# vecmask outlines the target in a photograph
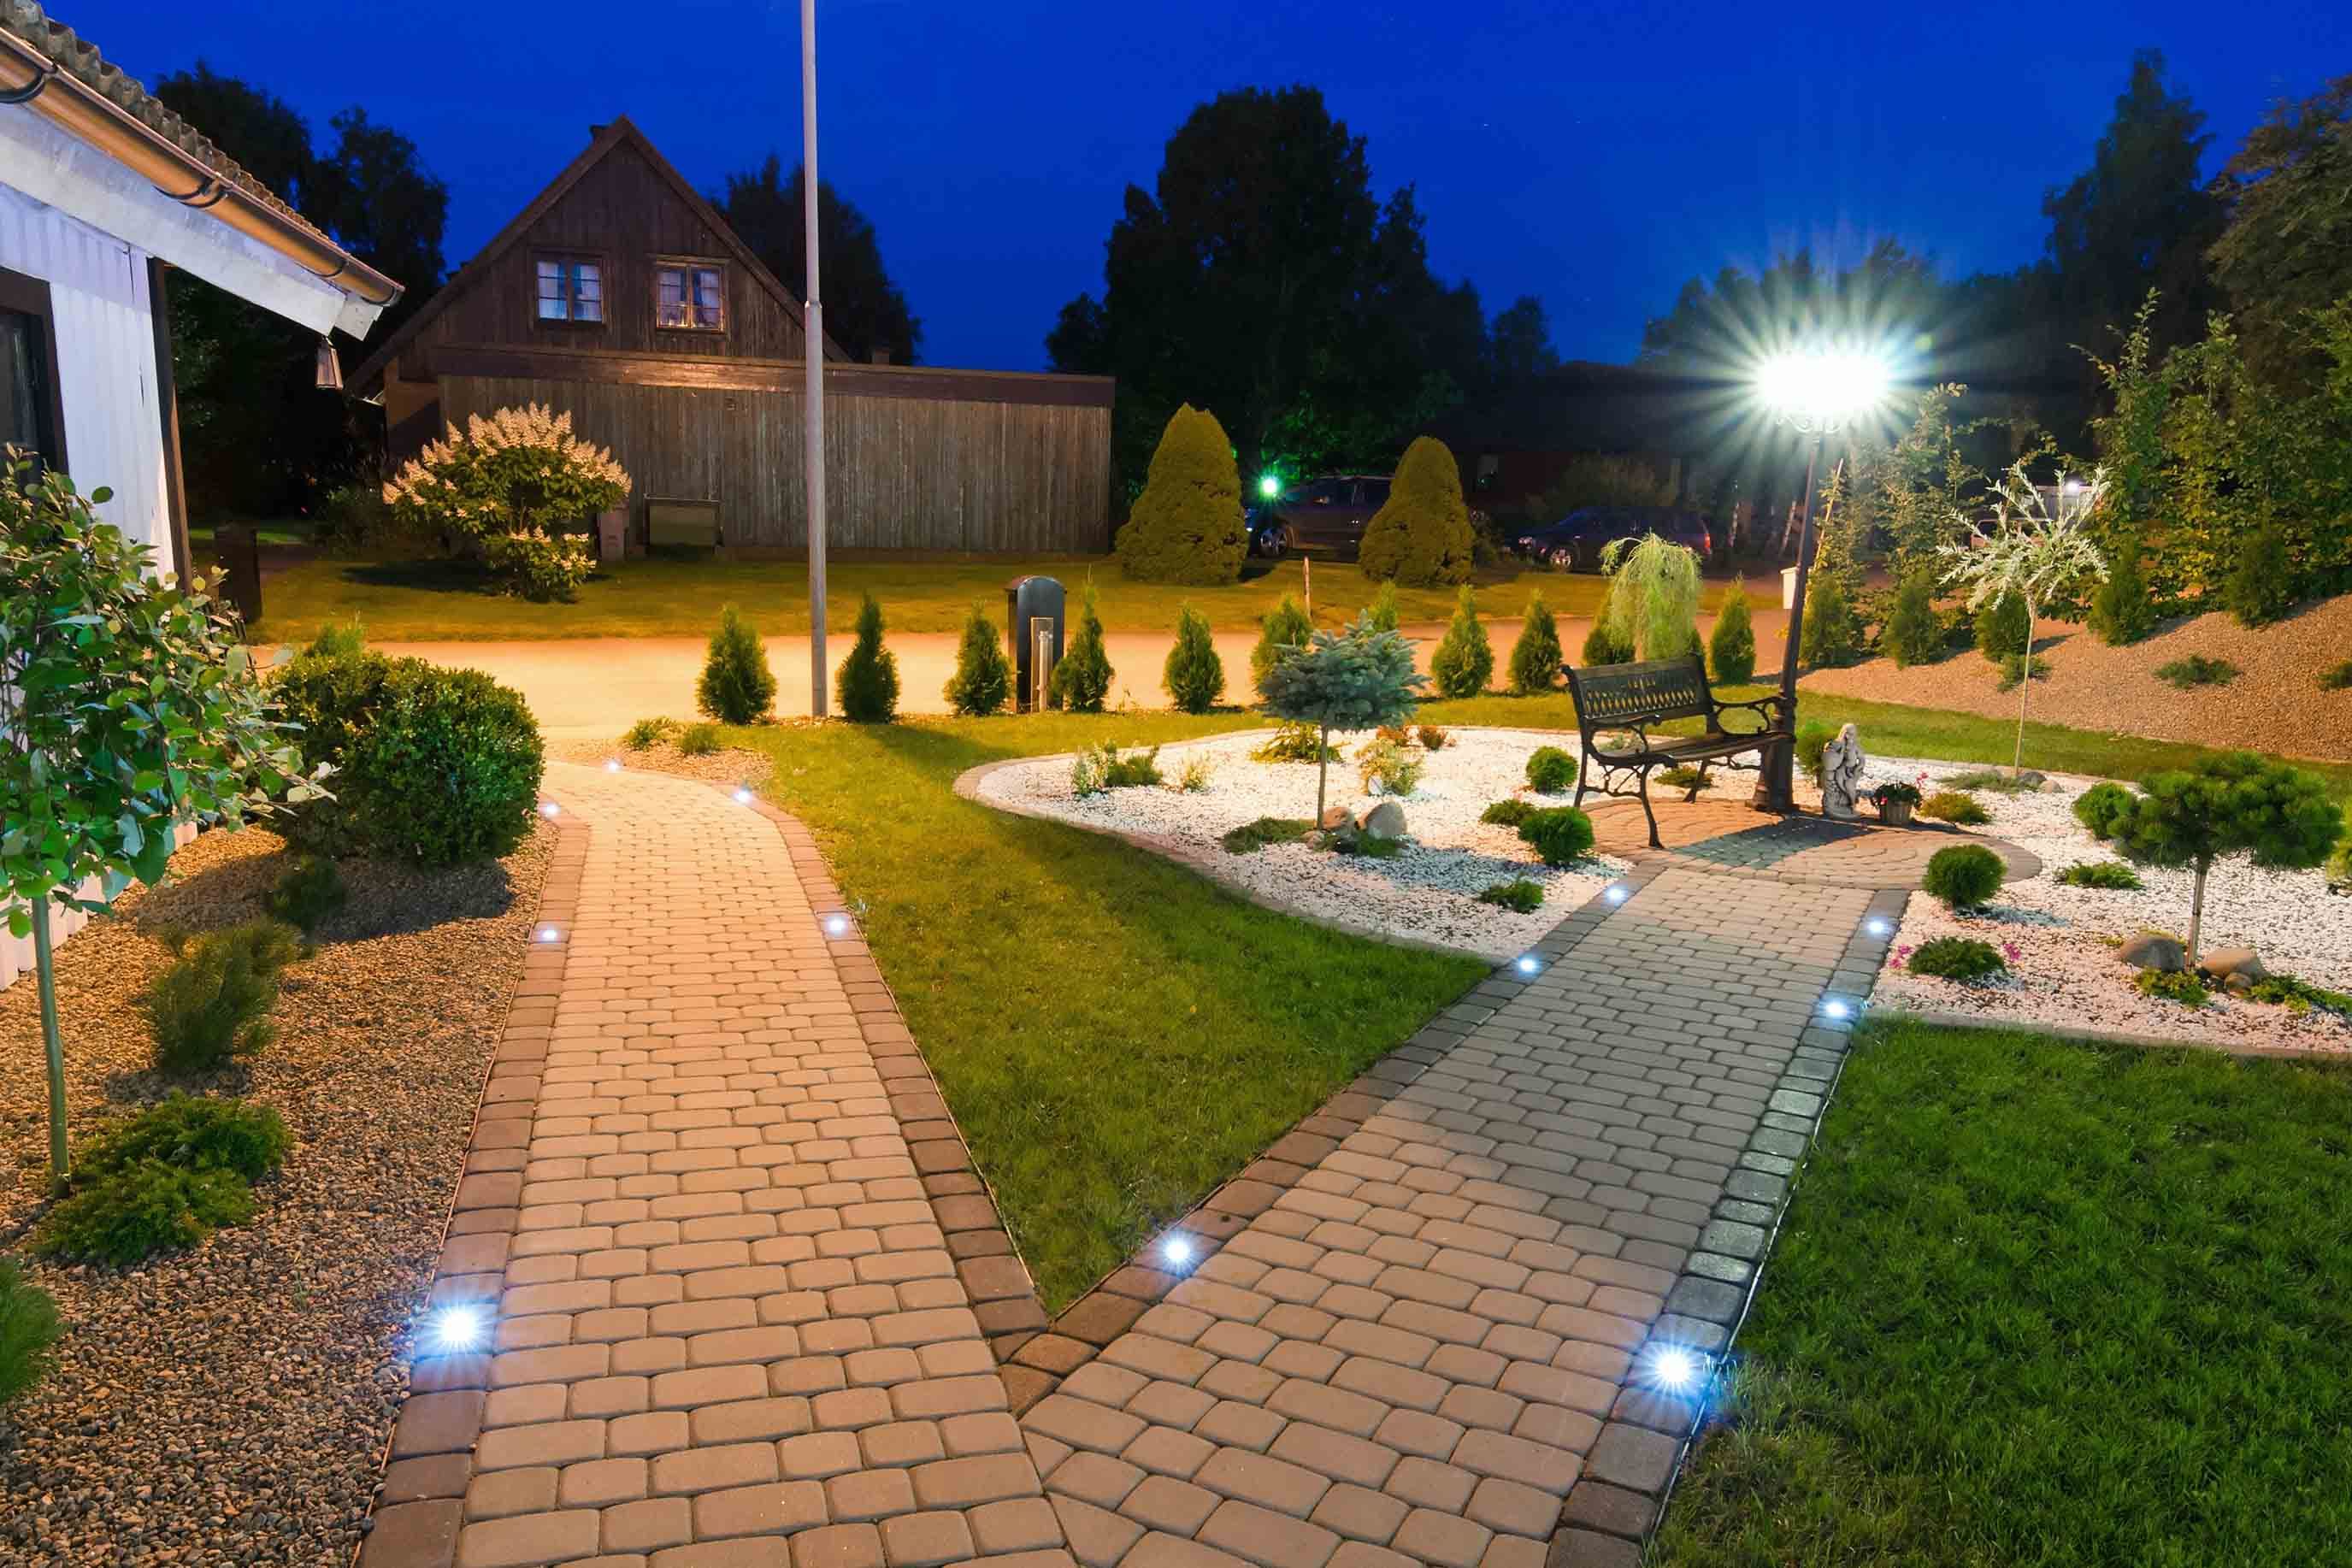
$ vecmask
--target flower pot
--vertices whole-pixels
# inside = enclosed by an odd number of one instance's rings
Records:
[[[1882,821],[1888,826],[1908,826],[1912,819],[1915,807],[1912,802],[1899,800],[1889,800],[1878,804],[1878,811]]]

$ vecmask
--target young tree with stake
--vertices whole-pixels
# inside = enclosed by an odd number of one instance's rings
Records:
[[[1367,614],[1340,633],[1316,631],[1307,646],[1274,665],[1259,682],[1266,710],[1277,718],[1318,726],[1320,747],[1316,821],[1319,827],[1326,806],[1329,733],[1334,730],[1359,731],[1402,723],[1415,711],[1420,689],[1429,679],[1414,670],[1411,643],[1399,633],[1377,629]]]
[[[2136,862],[2194,871],[2185,958],[2191,970],[2198,963],[2207,877],[2218,859],[2246,853],[2259,868],[2309,868],[2323,864],[2347,828],[2342,809],[2330,798],[2326,783],[2314,773],[2246,752],[2231,752],[2205,758],[2190,769],[2162,772],[2145,780],[2141,792],[2112,821],[2112,838],[2120,854]]]

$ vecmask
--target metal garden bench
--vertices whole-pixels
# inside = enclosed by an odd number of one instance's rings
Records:
[[[1776,743],[1792,742],[1792,731],[1775,697],[1746,702],[1723,702],[1714,695],[1701,655],[1696,651],[1682,658],[1565,669],[1580,727],[1583,753],[1575,801],[1580,805],[1588,790],[1611,796],[1639,798],[1648,821],[1650,847],[1662,847],[1646,786],[1649,772],[1659,767],[1715,763],[1753,752],[1760,754],[1758,764],[1727,763],[1742,772],[1761,767],[1761,753]],[[1705,731],[1696,736],[1650,735],[1652,727],[1693,717],[1705,720]],[[1753,712],[1760,721],[1757,729],[1727,729],[1722,715],[1741,710]],[[1591,783],[1586,763],[1599,764],[1601,782]],[[1604,744],[1603,738],[1625,738],[1632,743]],[[1627,774],[1634,780],[1632,790],[1622,786]],[[1699,786],[1694,785],[1685,798],[1695,799]]]

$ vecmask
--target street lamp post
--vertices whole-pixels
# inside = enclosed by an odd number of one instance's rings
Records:
[[[811,616],[811,715],[820,720],[827,716],[826,580],[827,536],[824,435],[824,331],[819,277],[820,257],[819,231],[820,189],[817,159],[815,0],[802,0],[804,237],[806,290],[803,327],[804,396],[803,418],[805,506],[808,533],[808,580]]]
[[[1827,437],[1877,404],[1885,394],[1887,376],[1883,363],[1867,354],[1819,350],[1779,356],[1763,365],[1758,387],[1777,418],[1808,438],[1806,479],[1790,618],[1785,634],[1778,705],[1781,728],[1793,733],[1803,616],[1811,563],[1815,551],[1815,515],[1819,461]],[[1793,812],[1794,745],[1785,742],[1772,744],[1763,758],[1751,804],[1757,810],[1783,814]]]

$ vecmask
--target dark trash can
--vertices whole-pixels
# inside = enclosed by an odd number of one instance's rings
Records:
[[[1064,647],[1066,592],[1062,584],[1050,577],[1033,575],[1015,579],[1007,585],[1007,633],[1013,668],[1016,711],[1029,711],[1045,707],[1046,684]]]

